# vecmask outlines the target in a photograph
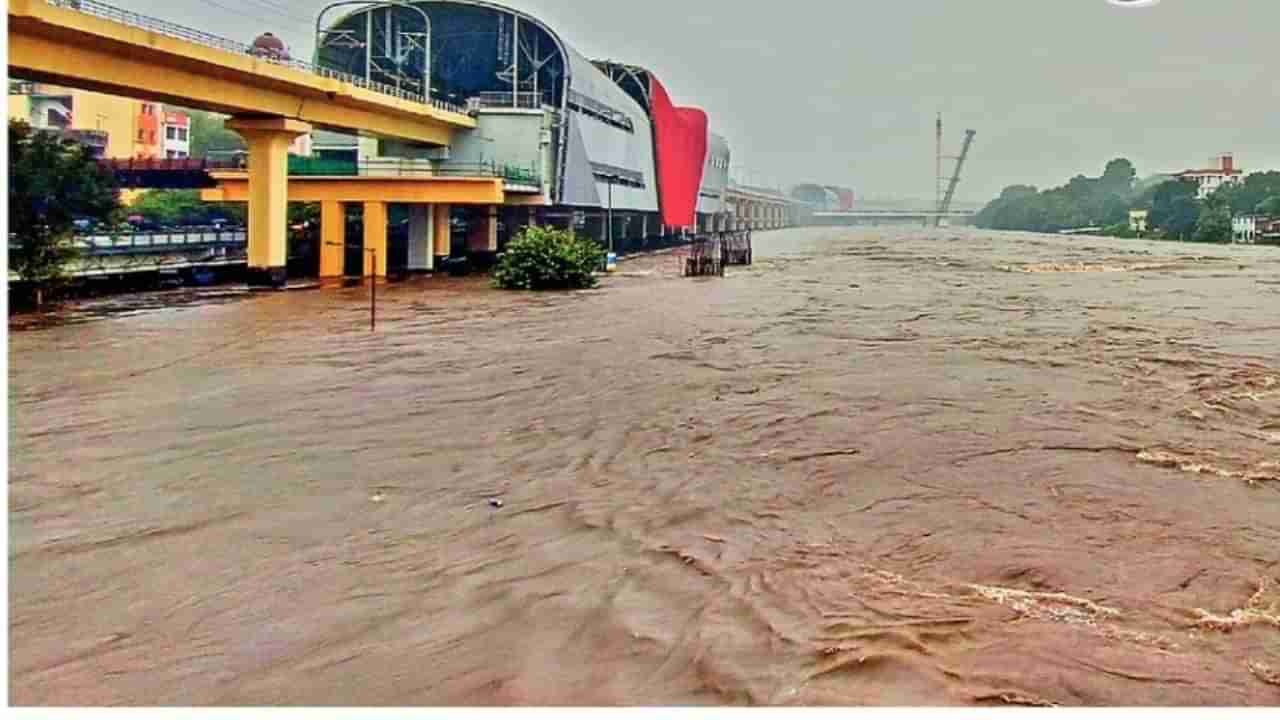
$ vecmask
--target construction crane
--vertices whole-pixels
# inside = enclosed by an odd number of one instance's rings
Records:
[[[955,171],[949,183],[947,191],[938,208],[938,213],[935,223],[935,227],[941,227],[943,216],[949,213],[965,162],[970,151],[976,134],[975,130],[967,130],[962,150],[957,160]]]

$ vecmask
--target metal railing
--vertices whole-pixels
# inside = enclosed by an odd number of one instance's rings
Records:
[[[468,110],[476,110],[486,108],[506,108],[539,109],[549,104],[549,93],[543,92],[520,92],[514,95],[510,92],[483,91],[468,99]]]
[[[295,157],[289,159],[289,175],[297,177],[470,177],[499,178],[513,186],[541,187],[542,181],[536,170],[507,164],[489,163],[469,163],[404,159],[348,160]]]
[[[156,18],[125,10],[93,0],[44,0],[50,5],[79,12],[144,30],[239,55],[247,55],[272,64],[347,83],[385,95],[429,105],[441,110],[463,114],[467,112],[465,107],[441,99],[407,91],[392,85],[370,81],[352,74],[333,70],[280,54],[263,52],[250,45],[231,40]]]
[[[92,256],[191,249],[215,246],[235,246],[247,244],[247,231],[242,228],[189,227],[166,231],[78,236],[74,243],[81,253]]]

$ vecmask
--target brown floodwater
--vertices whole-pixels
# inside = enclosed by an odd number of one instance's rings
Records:
[[[10,339],[10,701],[22,705],[493,705],[852,704],[1277,705],[1280,694],[1280,250],[919,229],[807,230],[757,234],[757,263],[720,279],[679,279],[673,255],[634,259],[595,292],[542,295],[498,293],[479,280],[431,279],[385,289],[378,333],[369,333],[364,290],[260,295],[220,291],[172,306],[152,295],[82,305],[41,322],[15,324]]]

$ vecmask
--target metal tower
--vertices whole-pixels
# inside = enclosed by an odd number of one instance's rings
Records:
[[[941,227],[942,216],[949,212],[960,180],[962,171],[977,132],[973,130],[967,130],[965,139],[961,153],[957,160],[955,171],[949,183],[945,196],[939,204],[935,227]]]

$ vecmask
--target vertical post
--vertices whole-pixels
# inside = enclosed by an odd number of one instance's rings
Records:
[[[371,326],[371,332],[376,332],[376,305],[377,297],[376,293],[377,281],[377,277],[375,276],[370,278],[371,299],[371,314],[370,318]],[[376,248],[368,250],[372,255],[372,266],[376,268],[378,264],[379,254]]]
[[[519,108],[519,86],[520,50],[519,37],[520,23],[519,16],[513,14],[514,21],[513,30],[513,107]]]
[[[366,55],[365,76],[366,82],[371,82],[373,43],[373,13],[371,9],[366,15]]]
[[[935,197],[935,210],[941,208],[942,159],[943,127],[942,112],[938,112],[936,131],[937,135],[936,154]]]
[[[376,278],[386,277],[387,271],[387,204],[383,202],[364,202],[364,228],[363,243],[364,249],[372,256],[366,258],[364,275]]]
[[[437,204],[433,207],[434,241],[434,254],[438,257],[448,258],[452,253],[451,224],[451,206],[447,204]]]
[[[420,203],[409,204],[409,239],[408,249],[409,271],[428,271],[434,268],[434,251],[432,239],[434,232],[434,225],[432,218],[433,206]]]
[[[498,241],[498,236],[499,214],[497,205],[490,205],[488,211],[486,250],[491,253],[495,253],[499,250]]]
[[[613,253],[615,251],[613,239],[613,176],[608,177],[608,190],[607,235],[609,252]]]

